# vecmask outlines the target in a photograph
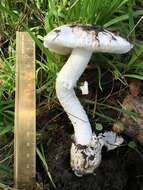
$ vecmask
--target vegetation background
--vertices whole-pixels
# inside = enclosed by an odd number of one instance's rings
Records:
[[[43,47],[43,38],[49,31],[58,26],[69,23],[77,23],[101,25],[115,31],[117,31],[130,40],[134,45],[134,49],[126,55],[117,55],[97,54],[93,56],[87,71],[88,75],[85,74],[78,85],[85,79],[89,81],[89,87],[91,90],[90,96],[80,97],[80,98],[96,130],[104,130],[107,126],[111,126],[118,118],[123,111],[121,108],[120,103],[127,91],[128,84],[127,83],[128,79],[135,79],[143,80],[143,25],[142,21],[143,11],[143,0],[14,0],[1,0],[0,3],[0,187],[5,187],[4,183],[10,186],[13,184],[13,138],[14,116],[15,75],[15,67],[16,31],[28,31],[36,44],[36,72],[37,118],[37,123],[40,122],[42,124],[37,124],[37,156],[39,159],[39,168],[43,166],[46,172],[47,178],[49,178],[48,164],[46,160],[46,151],[43,141],[45,128],[48,127],[50,131],[56,128],[61,128],[59,117],[63,114],[63,110],[59,104],[55,94],[55,82],[56,74],[60,69],[67,58],[50,52]],[[141,157],[143,151],[142,147],[131,140],[125,148],[129,151],[136,151]],[[66,125],[71,128],[70,122],[66,120]],[[77,93],[80,94],[77,87]]]

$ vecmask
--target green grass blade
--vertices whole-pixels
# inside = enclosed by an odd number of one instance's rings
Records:
[[[127,14],[120,16],[115,18],[108,22],[104,24],[104,27],[108,27],[118,23],[129,19],[129,15]],[[143,14],[143,10],[138,10],[133,12],[133,17],[142,16]]]
[[[41,151],[37,148],[36,150],[37,154],[39,157],[46,172],[54,188],[56,188],[56,186],[53,181],[51,174],[50,174],[46,160],[43,149],[42,148],[42,152],[39,152]]]

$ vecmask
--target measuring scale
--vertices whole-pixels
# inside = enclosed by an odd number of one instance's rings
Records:
[[[16,84],[15,107],[15,113],[14,146],[14,169],[15,187],[19,189],[23,189],[28,190],[32,189],[35,183],[36,165],[36,106],[35,83],[35,44],[27,32],[17,32],[16,35]]]

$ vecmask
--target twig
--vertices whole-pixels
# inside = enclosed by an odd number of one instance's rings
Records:
[[[127,36],[127,39],[135,29],[139,23],[140,23],[143,18],[143,15],[138,21],[133,28],[129,33]]]

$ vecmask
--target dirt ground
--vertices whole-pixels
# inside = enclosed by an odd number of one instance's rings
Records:
[[[56,186],[56,190],[143,190],[143,161],[139,154],[127,146],[123,146],[115,150],[108,152],[103,148],[102,157],[102,162],[100,166],[97,170],[95,175],[89,175],[79,178],[74,175],[70,167],[70,153],[71,139],[70,137],[72,133],[68,127],[57,127],[56,129],[48,130],[44,132],[45,138],[43,138],[43,144],[46,150],[47,161],[50,173]],[[40,182],[44,185],[44,190],[52,190],[54,189],[46,174],[43,170],[43,168],[40,164],[39,160],[37,160],[38,164],[38,173]]]
[[[73,127],[67,116],[63,111],[63,108],[56,108],[52,111],[46,111],[39,116],[37,123],[38,124],[37,128],[42,130],[42,136],[41,140],[39,144],[42,143],[44,147],[46,157],[49,171],[56,186],[56,190],[143,190],[143,149],[139,143],[138,148],[141,153],[141,155],[127,145],[132,139],[124,135],[125,142],[123,146],[117,148],[117,149],[107,152],[103,146],[102,155],[102,161],[99,168],[98,167],[96,171],[96,175],[88,175],[80,178],[75,176],[71,169],[70,164],[70,149],[72,141],[71,140],[71,136],[73,133]],[[40,161],[37,159],[37,168],[39,181],[44,185],[43,190],[54,190],[53,186],[43,168]],[[93,99],[95,90],[93,84],[89,84],[89,89],[90,93],[88,98]],[[83,81],[87,80],[87,76],[91,76],[89,81],[93,81],[95,84],[95,76],[90,74],[91,75],[83,75]],[[125,89],[122,94],[118,93],[118,100],[122,96],[121,103],[126,94]],[[117,118],[117,114],[111,111],[107,115],[111,115],[112,118]],[[117,83],[114,87],[116,91],[120,90],[120,85]],[[106,94],[110,93],[110,89],[106,89]],[[105,128],[111,130],[110,125]],[[113,98],[111,106],[115,102]],[[92,125],[92,118],[89,119]],[[106,110],[104,110],[105,116],[106,114]],[[58,117],[54,118],[56,114]],[[93,122],[95,126],[95,122],[93,121]],[[61,114],[60,116],[57,114]]]

